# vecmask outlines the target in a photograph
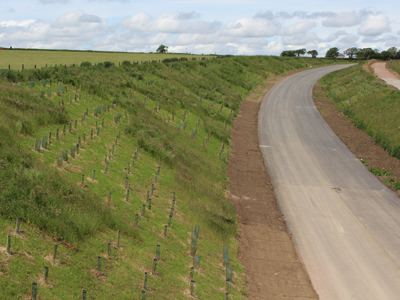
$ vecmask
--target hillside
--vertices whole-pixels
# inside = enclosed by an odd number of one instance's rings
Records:
[[[237,216],[225,193],[228,180],[225,169],[230,149],[230,129],[242,100],[267,78],[295,69],[331,63],[322,59],[263,57],[221,57],[210,60],[181,60],[162,63],[124,64],[120,66],[106,63],[83,67],[62,66],[15,71],[0,70],[0,119],[0,230],[5,242],[1,244],[0,286],[5,299],[23,299],[30,296],[33,282],[38,283],[37,292],[40,299],[78,299],[84,290],[88,299],[141,299],[187,299],[192,291],[198,299],[222,299],[227,289],[232,299],[246,299],[246,282],[243,266],[237,261]],[[226,282],[233,272],[232,281]]]

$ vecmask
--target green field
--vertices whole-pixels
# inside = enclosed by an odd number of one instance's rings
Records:
[[[388,89],[386,84],[382,82],[362,68],[363,62],[359,65],[328,74],[319,81],[323,86],[323,90],[329,91],[329,96],[334,102],[336,107],[349,117],[354,125],[376,140],[376,144],[382,146],[390,155],[400,159],[400,121],[398,117],[400,113],[400,91]],[[400,190],[400,182],[392,179],[384,183],[396,190]],[[369,170],[375,174],[377,173],[373,170]]]
[[[82,51],[45,50],[0,50],[0,69],[8,69],[9,67],[14,70],[21,70],[24,63],[24,69],[33,69],[35,65],[39,68],[47,66],[64,65],[62,66],[80,65],[81,62],[88,61],[93,64],[106,61],[110,61],[118,65],[124,61],[136,62],[140,62],[156,60],[162,60],[166,58],[179,57],[185,57],[189,59],[194,58],[200,59],[202,57],[210,58],[210,56],[183,54],[175,54],[171,53],[165,54],[138,53],[110,52]]]
[[[245,299],[247,294],[244,267],[238,262],[237,227],[236,212],[226,198],[227,179],[226,170],[230,148],[230,130],[242,100],[267,78],[297,69],[334,63],[323,59],[267,57],[226,57],[207,60],[195,60],[166,63],[147,63],[123,66],[49,67],[19,71],[0,70],[0,234],[0,288],[3,299],[24,299],[30,296],[32,283],[37,282],[39,299],[79,299],[84,288],[89,299],[141,299],[145,272],[149,272],[145,299],[187,299],[191,297],[191,268],[194,264],[194,252],[202,258],[194,270],[194,295],[200,299],[225,299],[227,269],[224,265],[223,245],[229,246],[229,266],[233,268],[233,277],[229,284],[229,299]],[[161,253],[153,273],[156,245],[160,245]],[[18,216],[21,220],[20,233],[14,232]],[[54,245],[58,245],[56,260],[52,262]],[[45,267],[49,267],[49,282],[45,282]],[[11,243],[9,254],[6,243],[9,235]],[[200,226],[198,237],[194,232],[196,224]],[[67,154],[68,160],[63,160],[62,153]],[[98,256],[102,262],[98,271]]]

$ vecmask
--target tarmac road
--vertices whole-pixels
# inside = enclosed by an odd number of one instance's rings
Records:
[[[366,168],[337,137],[318,112],[312,99],[312,88],[320,77],[349,65],[313,69],[291,76],[275,85],[264,98],[259,113],[258,125],[260,146],[268,172],[274,186],[279,207],[283,213],[299,255],[321,300],[343,300],[350,299],[371,300],[400,299],[400,199],[374,176]]]

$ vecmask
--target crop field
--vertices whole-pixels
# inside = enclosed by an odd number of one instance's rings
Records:
[[[186,299],[194,297],[200,299],[245,299],[247,292],[243,266],[237,261],[237,215],[225,196],[228,180],[225,170],[230,150],[230,130],[242,100],[267,78],[291,70],[310,66],[326,65],[329,61],[321,59],[266,57],[222,57],[213,59],[118,65],[104,64],[81,67],[50,66],[20,71],[0,69],[0,237],[0,289],[5,299],[28,299],[33,293],[42,299]]]
[[[392,156],[400,159],[400,121],[398,117],[400,110],[400,91],[387,88],[386,84],[376,79],[376,77],[364,70],[363,71],[362,64],[356,66],[329,74],[322,78],[320,82],[325,90],[329,93],[329,98],[333,100],[336,107],[343,112],[346,116],[350,117],[353,124],[360,129],[365,131],[368,135],[375,139],[376,144],[380,145],[385,150]],[[394,180],[394,178],[387,178],[385,183],[390,186],[395,190],[400,190],[400,181]],[[377,170],[369,170],[378,176]]]
[[[124,61],[137,62],[141,63],[146,61],[161,60],[174,57],[185,57],[189,59],[205,57],[210,58],[210,56],[184,54],[162,53],[139,53],[107,52],[85,51],[73,51],[51,50],[0,50],[0,69],[8,69],[9,67],[14,70],[21,70],[23,63],[25,69],[33,69],[36,64],[36,68],[59,65],[66,66],[79,65],[85,61],[91,62],[93,64],[102,63],[105,61],[111,61],[117,65]]]

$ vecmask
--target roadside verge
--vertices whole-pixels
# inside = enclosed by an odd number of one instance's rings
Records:
[[[293,242],[287,231],[286,225],[282,214],[277,206],[273,188],[263,160],[258,141],[258,113],[262,99],[267,92],[274,84],[291,75],[306,70],[305,68],[287,73],[279,77],[272,77],[264,82],[264,86],[258,87],[240,106],[240,112],[235,120],[231,131],[232,145],[227,172],[229,179],[229,186],[228,193],[229,199],[235,208],[239,217],[239,259],[244,266],[248,282],[247,286],[249,291],[248,299],[318,299],[308,275],[298,258]]]

